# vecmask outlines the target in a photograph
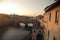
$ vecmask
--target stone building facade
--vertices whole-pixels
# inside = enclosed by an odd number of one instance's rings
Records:
[[[42,39],[43,40],[44,38],[44,32],[43,28],[44,30],[43,26],[41,26],[39,21],[37,20],[33,20],[33,24],[34,24],[32,28],[32,40],[41,40]]]
[[[48,6],[44,9],[45,11],[43,21],[43,23],[46,29],[46,33],[45,37],[46,35],[45,39],[48,40],[60,40],[60,0],[58,0],[52,4]]]

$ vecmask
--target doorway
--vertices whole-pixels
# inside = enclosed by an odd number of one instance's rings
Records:
[[[37,40],[44,40],[44,38],[43,34],[39,34],[41,33],[37,34],[36,39]]]

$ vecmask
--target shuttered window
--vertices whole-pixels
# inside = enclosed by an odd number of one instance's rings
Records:
[[[59,11],[56,11],[55,18],[55,23],[58,23],[59,19]]]
[[[49,15],[49,21],[51,21],[51,12]]]

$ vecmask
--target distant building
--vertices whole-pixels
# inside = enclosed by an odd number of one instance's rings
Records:
[[[36,19],[34,19],[33,22],[32,33],[32,40],[43,40],[44,38],[44,31],[43,28],[44,30],[43,26],[41,26],[39,21]]]
[[[43,15],[40,15],[36,17],[36,19],[41,20],[43,17]]]
[[[40,25],[44,26],[42,25],[43,23],[42,24],[44,16],[42,15],[37,16],[36,18],[41,24]]]
[[[46,35],[45,33],[46,40],[60,40],[60,0],[55,0],[57,1],[52,4],[48,6],[44,9],[45,11],[43,21],[43,23],[46,29]]]

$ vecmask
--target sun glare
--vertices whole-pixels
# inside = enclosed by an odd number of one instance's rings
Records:
[[[25,13],[28,13],[29,12],[28,9],[22,7],[23,7],[15,3],[11,3],[11,2],[3,2],[0,4],[0,13],[12,14],[12,13],[20,14],[20,15],[26,15]],[[23,14],[24,13],[24,14]]]

